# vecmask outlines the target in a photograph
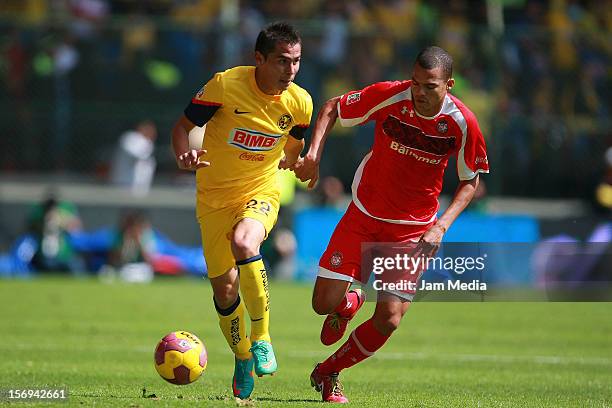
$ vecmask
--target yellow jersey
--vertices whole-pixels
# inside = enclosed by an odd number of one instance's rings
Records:
[[[196,176],[198,202],[214,208],[221,208],[244,201],[254,194],[266,193],[276,196],[280,194],[277,179],[278,164],[283,156],[283,149],[289,135],[300,140],[310,123],[313,107],[312,98],[304,89],[293,83],[279,95],[267,95],[258,88],[255,78],[255,66],[240,66],[215,74],[199,91],[185,110],[185,116],[196,125],[201,126],[206,122],[206,128],[202,146],[208,152],[202,157],[212,165],[198,170]]]

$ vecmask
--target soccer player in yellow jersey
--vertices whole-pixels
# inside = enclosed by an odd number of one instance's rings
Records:
[[[304,133],[310,123],[313,107],[310,95],[293,82],[299,69],[301,56],[301,38],[293,27],[285,23],[276,23],[268,26],[260,32],[255,45],[256,66],[240,66],[215,74],[194,97],[172,130],[172,142],[178,168],[197,171],[197,216],[201,230],[202,242],[221,330],[235,355],[235,367],[232,387],[235,396],[244,399],[250,396],[254,386],[253,369],[258,376],[272,374],[278,369],[269,334],[270,297],[265,267],[260,254],[260,246],[276,222],[279,206],[278,168],[291,169],[297,161],[304,145]],[[187,136],[192,128],[205,125],[206,129],[202,149],[190,149]],[[246,314],[251,320],[251,331],[247,337]]]

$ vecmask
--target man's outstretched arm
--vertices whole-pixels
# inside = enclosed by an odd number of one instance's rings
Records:
[[[434,245],[438,247],[445,233],[459,215],[469,204],[473,198],[479,182],[479,175],[477,174],[473,179],[469,180],[460,181],[459,185],[456,190],[450,205],[444,212],[442,216],[438,219],[436,223],[425,232],[421,238],[421,241]]]
[[[318,180],[319,174],[319,165],[327,136],[334,125],[338,117],[338,113],[337,106],[340,99],[340,95],[329,100],[323,105],[318,114],[313,130],[309,148],[303,160],[298,163],[294,169],[296,176],[302,181],[310,180],[307,188],[313,188]]]

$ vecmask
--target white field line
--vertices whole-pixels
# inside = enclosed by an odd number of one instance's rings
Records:
[[[411,361],[425,361],[429,360],[436,361],[465,362],[487,362],[512,364],[521,363],[528,363],[558,365],[576,364],[587,365],[612,366],[612,358],[602,357],[596,357],[524,355],[471,354],[451,353],[399,352],[387,352],[383,351],[375,354],[372,358],[382,360],[398,361],[402,360]],[[88,351],[94,353],[118,352],[127,353],[153,353],[153,347],[137,346],[123,347],[119,350],[116,345],[87,344],[82,346],[71,344],[35,344],[19,343],[10,345],[5,343],[0,346],[0,352],[21,351],[33,350],[37,351],[62,352],[71,351],[75,352],[82,351]],[[331,351],[295,350],[286,353],[287,357],[302,358],[323,359],[327,357]],[[231,353],[228,348],[223,347],[208,348],[209,355],[214,354],[219,355]]]
[[[385,351],[374,354],[373,358],[383,360],[431,360],[442,361],[465,362],[484,362],[507,363],[530,363],[559,365],[566,364],[597,365],[612,365],[612,359],[603,357],[584,357],[562,356],[532,356],[481,354],[459,354],[441,353],[433,354],[429,353],[407,352],[383,352]],[[329,354],[322,351],[305,351],[291,351],[287,354],[292,357],[301,358],[305,357],[318,358],[324,358]]]

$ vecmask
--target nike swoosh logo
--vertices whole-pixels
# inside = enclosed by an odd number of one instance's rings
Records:
[[[260,321],[263,320],[263,316],[262,318],[256,319],[251,319],[252,322]]]
[[[247,114],[252,112],[244,111],[240,111],[236,108],[234,111],[235,114]]]

